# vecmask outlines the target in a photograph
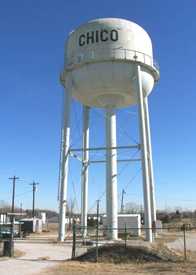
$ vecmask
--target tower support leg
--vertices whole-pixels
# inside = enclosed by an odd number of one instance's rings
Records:
[[[71,101],[71,95],[68,89],[65,93],[64,115],[63,120],[64,118],[63,127],[63,133],[62,148],[62,152],[61,173],[61,178],[60,195],[59,216],[59,227],[58,238],[60,242],[64,241],[65,237],[66,225],[65,227],[66,217],[67,196],[67,191],[68,171],[69,154],[70,138],[70,121]]]
[[[81,192],[81,222],[82,232],[83,238],[85,238],[87,234],[87,221],[88,201],[88,177],[89,157],[89,150],[87,150],[89,147],[89,112],[90,108],[87,106],[83,106],[83,150],[82,169],[82,175],[81,173],[82,180],[81,178],[82,185]]]
[[[117,146],[116,137],[116,115],[114,110],[107,107],[106,112],[106,203],[107,225],[107,229],[108,227],[107,233],[108,239],[116,240],[118,237],[118,207],[117,184],[117,150],[111,148]]]
[[[146,96],[144,99],[144,106],[146,118],[146,125],[147,141],[148,159],[149,170],[150,186],[150,192],[151,210],[152,220],[152,224],[156,225],[156,203],[154,185],[154,177],[153,166],[152,151],[151,140],[150,125],[149,114],[148,103],[148,99]]]
[[[141,65],[137,65],[137,89],[138,97],[139,113],[140,133],[141,154],[142,160],[142,166],[143,184],[144,204],[144,218],[145,222],[144,225],[146,229],[146,240],[150,242],[152,242],[152,223],[151,212],[150,195],[150,191],[149,170],[148,159],[147,142],[146,123],[146,119],[144,107],[144,97],[142,87],[141,71],[140,66]]]

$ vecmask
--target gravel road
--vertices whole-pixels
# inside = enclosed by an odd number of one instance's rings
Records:
[[[15,248],[25,253],[24,256],[17,258],[12,259],[6,258],[2,258],[0,261],[0,275],[25,275],[42,274],[45,268],[49,268],[54,266],[62,262],[62,261],[71,257],[71,245],[67,244],[41,243],[24,242],[20,241],[15,243]]]

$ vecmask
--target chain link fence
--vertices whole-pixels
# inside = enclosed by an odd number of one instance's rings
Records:
[[[139,231],[134,228],[130,228],[125,225],[123,228],[113,229],[112,230],[118,230],[118,239],[115,241],[108,240],[108,235],[111,233],[111,228],[109,229],[98,224],[96,226],[88,227],[87,235],[83,234],[87,229],[75,223],[74,222],[72,229],[73,246],[72,247],[72,259],[78,258],[97,262],[102,261],[107,249],[109,254],[117,251],[122,254],[125,254],[132,249],[132,252],[137,254],[135,250],[139,249],[141,254],[145,252],[147,254],[141,257],[149,257],[151,258],[169,261],[185,261],[193,259],[196,259],[196,227],[191,227],[185,224],[181,226],[175,227],[170,226],[161,228],[146,228],[142,227]],[[145,240],[145,234],[146,230],[152,230],[153,240],[152,244],[146,241]],[[134,254],[130,256],[134,258]],[[138,257],[141,258],[139,255],[138,253]]]

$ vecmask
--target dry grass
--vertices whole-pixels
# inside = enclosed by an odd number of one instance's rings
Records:
[[[141,263],[121,264],[115,265],[117,264],[95,263],[82,263],[73,261],[69,261],[59,265],[45,272],[45,274],[52,275],[79,275],[83,274],[88,275],[101,274],[99,275],[118,274],[128,275],[132,274],[156,275],[160,274],[169,275],[169,274],[176,275],[188,274],[191,275],[196,274],[196,262],[189,262],[185,263],[181,262],[177,263]]]
[[[50,223],[49,222],[48,227],[47,229],[51,232],[58,232],[58,223]]]
[[[109,261],[105,260],[102,262],[96,263],[84,261],[67,261],[56,266],[51,269],[47,270],[43,275],[83,275],[81,274],[90,275],[110,275],[108,274],[118,275],[116,274],[125,275],[131,274],[138,275],[136,274],[145,275],[175,275],[180,275],[185,274],[192,275],[196,274],[196,253],[191,253],[191,257],[189,257],[189,261],[185,262],[182,259],[182,257],[177,257],[177,260],[174,262],[167,260],[165,256],[171,255],[171,251],[169,250],[160,243],[156,248],[162,250],[163,256],[164,259],[152,261],[150,258],[147,262],[140,259],[130,260],[125,263],[119,263],[119,261]],[[123,258],[123,254],[121,250],[121,255]]]
[[[14,257],[17,258],[21,257],[25,255],[25,252],[22,251],[18,249],[15,249],[14,252]]]
[[[50,257],[48,256],[44,256],[46,257],[39,257],[37,258],[41,261],[46,261],[50,260]]]
[[[181,275],[183,274],[192,275],[196,274],[196,253],[194,253],[187,251],[187,255],[188,261],[183,263],[182,251],[176,251],[176,253],[179,257],[180,260],[177,262],[162,261],[154,262],[134,261],[126,263],[121,263],[103,262],[97,263],[89,262],[71,261],[67,261],[63,263],[59,264],[52,268],[40,274],[45,275],[79,275],[83,274],[88,275],[94,274],[92,275],[110,275],[108,274],[118,275],[116,274],[125,275],[131,274],[138,275],[136,274],[145,275]],[[156,246],[152,247],[162,252],[167,254],[168,250],[164,243],[166,243],[174,241],[182,236],[182,232],[173,232],[172,230],[170,231],[159,235],[158,239],[156,242]],[[51,224],[49,229],[53,232],[57,230],[57,224]]]
[[[14,251],[14,258],[18,258],[24,256],[25,254],[26,253],[20,250],[16,249]],[[0,258],[1,260],[4,259],[10,258],[9,257],[1,255],[3,254],[1,253]]]

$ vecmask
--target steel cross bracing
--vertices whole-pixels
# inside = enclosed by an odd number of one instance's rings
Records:
[[[140,144],[135,144],[137,145],[128,145],[124,146],[108,147],[110,148],[106,147],[90,147],[85,149],[81,148],[75,148],[71,149],[70,147],[69,151],[71,152],[75,152],[79,151],[77,152],[84,151],[96,151],[110,149],[135,149],[133,148],[138,149],[140,149]]]
[[[68,167],[69,157],[72,156],[81,162],[82,166],[81,176],[82,180],[82,211],[81,215],[84,219],[82,221],[82,226],[87,220],[87,207],[88,185],[88,169],[90,164],[97,163],[106,163],[106,181],[107,185],[106,190],[108,204],[106,210],[108,217],[108,223],[114,227],[117,227],[117,182],[116,178],[117,174],[116,162],[126,162],[141,161],[142,165],[144,202],[145,208],[144,207],[145,221],[147,226],[146,233],[146,240],[152,242],[153,238],[152,234],[151,225],[156,222],[156,210],[154,190],[154,181],[151,144],[150,130],[148,108],[148,102],[147,97],[144,96],[142,88],[142,81],[140,65],[137,65],[137,76],[135,79],[138,90],[138,108],[140,131],[140,144],[121,146],[117,146],[116,141],[116,115],[114,111],[108,107],[106,109],[106,147],[89,147],[89,107],[83,105],[83,144],[82,148],[72,148],[70,145],[70,121],[71,99],[71,94],[68,90],[65,97],[64,132],[62,146],[62,166],[60,187],[61,191],[60,202],[60,210],[59,214],[60,218],[59,235],[59,240],[64,242],[65,234],[65,225],[66,207],[67,203],[66,198],[67,194],[68,174]],[[140,158],[130,158],[117,160],[117,149],[137,149],[140,153]],[[106,151],[106,160],[101,159],[97,160],[90,160],[88,153],[95,151]],[[117,235],[113,230],[108,238],[117,239]],[[85,236],[87,232],[82,232],[83,236]],[[81,157],[76,153],[82,153]]]
[[[82,162],[85,167],[89,165],[90,164],[100,163],[104,163],[107,161],[105,160],[90,160],[87,162],[83,161],[81,157],[78,156],[75,152],[93,151],[97,151],[109,149],[133,149],[138,148],[136,149],[140,150],[140,144],[136,144],[138,145],[133,145],[121,146],[106,148],[108,147],[90,147],[86,149],[80,148],[70,148],[68,151],[67,156],[68,154],[72,157]],[[141,158],[133,158],[129,159],[118,159],[117,162],[134,162],[141,161]]]

